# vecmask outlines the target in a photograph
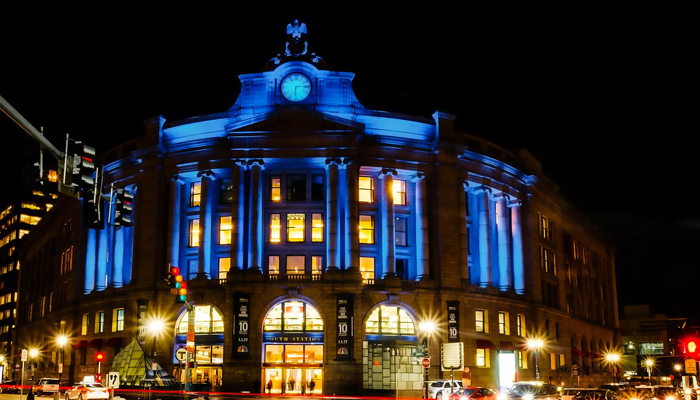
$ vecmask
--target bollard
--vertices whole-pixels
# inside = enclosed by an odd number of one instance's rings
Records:
[[[60,394],[57,390],[57,392],[54,392],[53,396],[53,400],[60,400]]]

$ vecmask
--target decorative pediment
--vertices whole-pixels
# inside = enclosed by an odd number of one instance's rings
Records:
[[[244,133],[261,132],[332,132],[337,133],[345,131],[350,132],[360,133],[364,131],[364,124],[346,119],[325,114],[297,106],[283,108],[271,113],[265,114],[255,118],[236,123],[227,127],[227,131],[231,134],[238,132]]]

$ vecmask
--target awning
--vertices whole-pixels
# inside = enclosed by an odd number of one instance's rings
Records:
[[[513,351],[517,350],[516,346],[512,343],[508,341],[501,341],[500,344],[500,349],[503,350],[513,350]]]
[[[592,352],[588,354],[590,355],[588,356],[595,358],[603,358],[603,356],[602,355],[597,353]]]
[[[587,353],[585,353],[581,351],[574,347],[572,347],[571,350],[573,355],[583,356],[587,356]]]
[[[100,348],[102,344],[102,340],[101,338],[98,338],[94,339],[86,345],[88,346],[86,347],[99,348]]]
[[[72,347],[75,349],[83,348],[87,347],[87,340],[83,340],[78,342]]]
[[[105,342],[105,347],[120,347],[122,343],[122,337],[112,337]]]
[[[477,348],[486,349],[496,349],[496,347],[491,341],[487,340],[483,340],[477,339]]]

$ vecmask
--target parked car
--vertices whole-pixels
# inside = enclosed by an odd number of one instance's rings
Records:
[[[74,399],[81,400],[106,399],[109,399],[109,393],[107,389],[99,383],[79,383],[68,389],[64,395],[64,400],[70,400]]]
[[[619,400],[620,396],[613,391],[606,389],[585,388],[581,390],[574,396],[574,400]]]
[[[463,387],[456,392],[449,396],[449,400],[497,400],[497,393],[493,390],[488,388],[480,387]]]
[[[561,400],[575,400],[579,393],[584,390],[587,390],[587,388],[573,387],[566,387],[561,390]]]
[[[538,381],[527,381],[525,382],[516,382],[505,392],[498,396],[498,400],[560,400],[561,394],[554,385]]]
[[[458,391],[461,387],[461,383],[460,381],[445,379],[440,379],[435,381],[430,382],[429,387],[429,398],[439,400],[444,398],[446,399],[453,393]]]
[[[51,395],[54,393],[59,392],[59,378],[41,378],[32,385],[32,393],[37,396],[47,395]]]
[[[630,382],[622,382],[618,383],[606,383],[599,386],[599,389],[606,389],[615,392],[620,395],[624,393],[625,392],[629,392],[632,388],[632,386],[628,383]]]
[[[9,380],[7,381],[3,381],[0,385],[0,392],[5,393],[15,393],[19,394],[21,390],[21,382],[20,382],[16,380]]]

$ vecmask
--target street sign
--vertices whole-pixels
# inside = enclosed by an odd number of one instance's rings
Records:
[[[578,365],[572,365],[571,367],[572,375],[577,376],[575,375],[579,375],[579,369]]]
[[[443,343],[441,349],[441,367],[443,371],[449,371],[455,369],[462,369],[464,365],[463,358],[464,351],[463,348],[463,342],[452,342],[450,343]]]
[[[186,360],[187,354],[187,350],[184,348],[180,348],[176,351],[175,355],[177,359],[177,360],[181,361],[181,362]]]
[[[21,360],[22,362],[26,362],[28,359],[28,350],[26,349],[22,349],[21,354]]]
[[[112,371],[107,374],[107,378],[106,387],[109,388],[119,388],[120,379],[119,376],[119,372],[116,371]]]
[[[697,361],[693,359],[686,359],[685,362],[685,372],[688,374],[696,374],[697,372]]]
[[[421,361],[422,366],[425,368],[429,368],[430,366],[430,358],[424,357]]]

